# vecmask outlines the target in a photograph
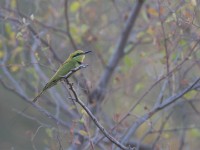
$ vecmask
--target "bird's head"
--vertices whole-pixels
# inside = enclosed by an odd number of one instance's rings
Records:
[[[76,50],[76,51],[70,54],[70,58],[77,61],[77,62],[82,63],[85,57],[85,54],[89,53],[92,51],[87,51],[85,52],[81,50]]]

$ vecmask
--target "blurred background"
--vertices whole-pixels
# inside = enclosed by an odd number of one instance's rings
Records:
[[[185,149],[198,149],[200,136],[199,83],[184,92],[200,75],[200,53],[199,49],[200,19],[199,1],[195,0],[188,1],[184,0],[154,0],[150,1],[140,0],[33,0],[0,0],[0,120],[0,150],[31,150],[98,149],[117,149],[116,145],[103,136],[103,135],[81,106],[73,102],[73,95],[66,83],[62,82],[45,92],[39,99],[36,105],[29,103],[42,89],[61,64],[66,60],[70,53],[78,49],[93,51],[86,56],[84,63],[90,66],[77,72],[69,79],[72,83],[77,95],[89,108],[105,129],[125,146],[137,147],[137,149]],[[178,99],[174,98],[178,93],[182,93]],[[168,104],[170,97],[172,101]]]

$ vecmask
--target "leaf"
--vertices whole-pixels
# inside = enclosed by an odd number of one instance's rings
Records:
[[[124,52],[127,53],[132,50],[133,46],[133,44],[132,43],[128,43],[126,47],[125,48]]]
[[[88,133],[87,132],[83,130],[79,130],[79,133],[84,136],[88,136]]]
[[[200,131],[199,130],[194,128],[195,129],[191,129],[189,133],[190,133],[190,136],[195,137],[196,137],[200,138]]]
[[[187,43],[188,42],[184,39],[181,39],[179,42],[179,43],[181,46],[185,46]]]
[[[171,138],[170,137],[170,134],[166,133],[162,135],[167,139]]]
[[[174,52],[173,54],[172,52],[171,59],[173,61],[174,61],[178,58],[179,54],[178,56],[179,53]],[[163,63],[164,65],[166,60],[165,59],[165,58],[164,59],[165,61]]]
[[[89,27],[85,24],[84,24],[82,25],[81,26],[81,32],[84,33],[88,31]]]
[[[143,58],[147,56],[146,52],[141,51],[143,52],[140,53],[140,57]]]
[[[77,26],[75,24],[71,24],[71,26],[70,31],[74,39],[77,43],[81,43],[82,39],[81,41],[81,36],[79,35],[80,33],[80,31],[79,31]]]
[[[5,26],[5,30],[8,35],[10,35],[12,32],[11,25],[8,23],[6,23]]]
[[[155,33],[155,29],[154,31],[153,27],[150,26],[147,30],[147,33],[151,35],[154,35]]]
[[[83,109],[81,109],[81,114],[85,116],[88,116],[87,112]]]
[[[46,128],[45,131],[50,138],[54,137],[53,136],[53,130],[49,128]]]
[[[148,8],[147,11],[150,15],[154,16],[158,16],[158,13],[156,9],[152,8]]]
[[[72,4],[70,6],[70,11],[76,13],[74,12],[78,12],[77,11],[80,7],[81,6],[79,2],[75,1],[76,2],[72,2]]]
[[[16,9],[16,0],[11,0],[10,5],[12,9]]]
[[[144,85],[141,83],[137,83],[134,89],[134,92],[137,93],[138,92],[144,88]]]
[[[41,47],[43,48],[40,50],[45,51],[49,50],[49,47]]]
[[[16,72],[19,71],[20,67],[17,65],[12,65],[10,68],[11,73],[12,72]]]
[[[73,36],[77,34],[78,34],[78,30],[76,29],[78,29],[76,25],[75,24],[71,24],[70,31]]]
[[[166,19],[165,23],[169,23],[173,21],[177,21],[177,17],[176,13],[172,13],[172,15],[171,15]]]
[[[184,98],[188,99],[192,99],[196,96],[197,92],[198,91],[192,90],[184,95]]]
[[[132,66],[134,62],[133,63],[133,58],[132,58],[127,55],[124,57],[124,62],[127,67],[131,67]]]
[[[83,117],[79,120],[79,123],[84,124],[84,120],[85,121]]]
[[[70,110],[76,109],[76,107],[77,106],[73,105],[69,107],[69,111]]]
[[[16,35],[16,39],[20,40],[23,39],[23,34],[20,32],[19,31]]]
[[[26,23],[26,19],[24,18],[22,18],[22,22],[25,24]]]
[[[22,50],[23,52],[23,47],[18,46],[18,47],[15,48],[12,53],[11,58],[13,61],[15,59],[17,55],[21,54]]]
[[[2,50],[0,50],[0,59],[4,57],[4,51]]]
[[[33,21],[35,17],[34,16],[32,13],[30,16],[31,21],[32,20]]]
[[[35,56],[38,61],[40,60],[39,54],[36,52],[35,51]]]

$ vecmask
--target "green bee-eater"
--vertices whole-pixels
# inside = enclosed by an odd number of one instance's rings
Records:
[[[53,86],[59,81],[60,81],[62,77],[69,73],[72,69],[74,69],[80,65],[81,65],[85,57],[85,53],[86,54],[90,52],[92,51],[87,51],[85,52],[81,50],[78,50],[74,52],[70,54],[70,55],[66,61],[59,67],[57,71],[50,80],[45,86],[39,94],[34,98],[33,102],[36,102],[38,98],[42,95],[42,93]]]

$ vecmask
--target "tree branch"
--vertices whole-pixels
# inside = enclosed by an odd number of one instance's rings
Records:
[[[74,100],[84,109],[93,121],[95,124],[102,132],[108,139],[120,148],[124,150],[126,150],[131,149],[123,145],[112,136],[109,134],[99,122],[89,109],[87,107],[78,97],[74,88],[73,89],[73,85],[74,84],[70,83],[69,82],[66,78],[65,82],[69,85],[69,88],[72,92],[74,96]]]
[[[1,86],[2,84],[4,88],[12,92],[22,98],[22,99],[30,104],[40,112],[46,116],[51,119],[58,124],[64,127],[70,128],[70,124],[66,123],[66,122],[61,120],[58,118],[54,116],[50,113],[38,105],[37,105],[31,101],[31,100],[26,97],[26,95],[23,95],[23,94],[8,86],[4,82],[0,76],[0,80]]]
[[[105,92],[105,90],[116,67],[121,59],[123,58],[124,54],[124,49],[126,45],[128,39],[132,29],[139,14],[141,8],[144,2],[144,0],[137,0],[135,5],[133,8],[129,17],[121,34],[121,36],[118,42],[117,43],[114,53],[111,57],[105,70],[101,76],[97,86],[95,90],[92,93],[90,97],[90,100],[91,104],[94,100],[96,101],[100,101],[104,98]]]
[[[175,102],[185,94],[189,92],[190,91],[195,88],[195,84],[196,86],[199,81],[200,81],[200,77],[189,86],[177,94],[168,98],[167,99],[163,101],[163,103],[158,106],[154,108],[149,112],[146,114],[145,114],[136,120],[133,124],[131,128],[127,131],[125,135],[122,139],[122,143],[123,143],[129,139],[131,135],[132,136],[135,133],[138,127],[150,118],[156,113],[161,110],[165,108],[171,104]]]

